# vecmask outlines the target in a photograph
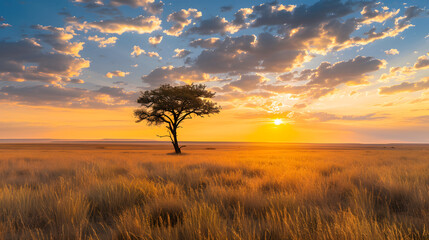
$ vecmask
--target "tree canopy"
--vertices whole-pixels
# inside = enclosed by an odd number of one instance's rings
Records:
[[[173,86],[168,84],[162,85],[159,88],[142,92],[137,101],[142,107],[134,111],[134,114],[137,118],[137,122],[145,121],[150,125],[154,125],[167,124],[169,135],[175,149],[176,153],[181,153],[181,148],[178,143],[177,138],[177,129],[182,122],[187,119],[190,119],[194,116],[204,117],[204,115],[219,113],[220,107],[215,103],[209,100],[215,96],[215,93],[207,90],[205,85],[201,84],[193,84],[189,85]]]

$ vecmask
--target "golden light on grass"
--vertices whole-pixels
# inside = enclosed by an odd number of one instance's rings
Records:
[[[221,239],[290,239],[294,240],[313,239],[369,239],[429,239],[428,225],[429,215],[428,160],[429,146],[390,146],[300,145],[251,143],[242,145],[220,144],[191,144],[187,146],[187,155],[166,155],[171,150],[169,145],[148,145],[106,144],[0,145],[0,239]]]
[[[283,124],[283,120],[281,119],[274,119],[274,123],[275,125],[279,125]]]

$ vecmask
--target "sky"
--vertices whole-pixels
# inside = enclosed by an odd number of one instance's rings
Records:
[[[163,84],[205,84],[209,90],[216,92],[214,100],[222,107],[221,114],[186,121],[179,132],[179,140],[194,141],[304,142],[313,143],[398,143],[429,142],[429,4],[428,0],[392,1],[323,0],[315,1],[282,0],[278,1],[237,0],[233,1],[170,0],[1,0],[0,5],[0,139],[48,138],[63,139],[130,139],[163,140],[156,137],[165,133],[167,129],[134,122],[133,110],[139,107],[136,101],[141,92],[156,88]]]

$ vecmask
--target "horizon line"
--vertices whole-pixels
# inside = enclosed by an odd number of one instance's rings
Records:
[[[22,143],[34,141],[40,141],[38,142],[49,141],[44,143],[54,143],[93,142],[103,142],[108,143],[119,142],[130,143],[134,142],[149,143],[171,143],[170,141],[147,139],[116,139],[112,138],[92,139],[68,139],[46,138],[6,138],[4,139],[0,138],[0,144],[5,143],[9,143],[6,141],[10,141],[14,143]],[[273,142],[243,141],[180,141],[183,143],[261,143],[284,144],[357,144],[366,145],[364,144],[378,145],[382,145],[395,144],[399,145],[414,144],[429,144],[429,142]]]

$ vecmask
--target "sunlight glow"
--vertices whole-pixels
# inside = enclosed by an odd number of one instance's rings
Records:
[[[274,122],[275,125],[279,125],[284,123],[283,122],[282,119],[275,119]]]

